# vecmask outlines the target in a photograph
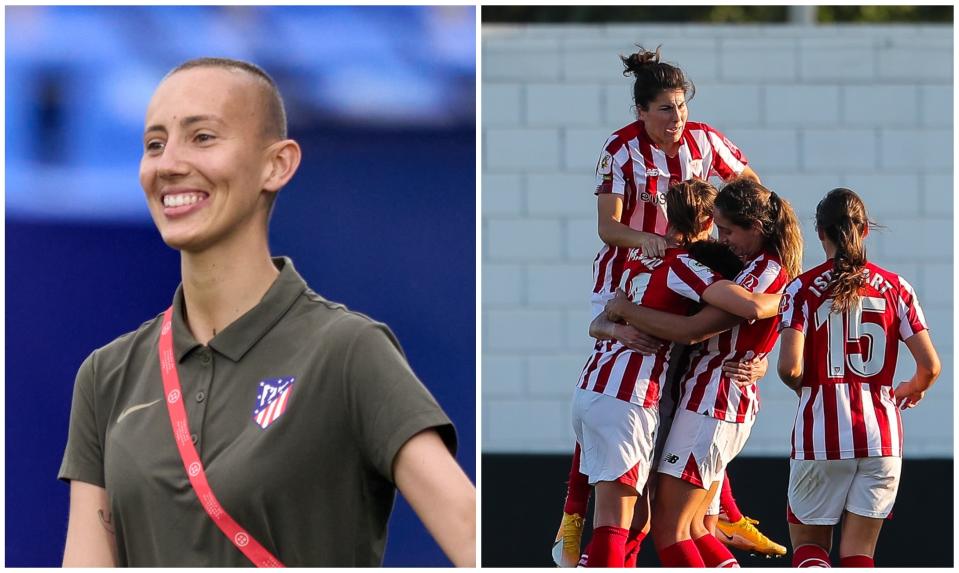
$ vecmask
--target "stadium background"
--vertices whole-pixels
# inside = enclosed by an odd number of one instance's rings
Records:
[[[915,286],[944,367],[938,382],[919,407],[904,414],[906,461],[894,518],[884,526],[876,555],[879,566],[953,565],[953,36],[951,8],[944,24],[830,24],[751,21],[747,24],[636,22],[635,12],[644,10],[651,22],[709,8],[614,8],[604,19],[603,8],[484,8],[482,29],[482,324],[483,564],[489,566],[550,565],[549,548],[559,522],[573,441],[569,420],[569,397],[591,346],[587,333],[591,262],[598,249],[593,172],[606,136],[632,120],[631,79],[624,78],[617,55],[632,53],[635,42],[652,49],[661,44],[664,59],[680,66],[697,85],[689,119],[711,123],[742,148],[765,183],[791,202],[802,220],[805,243],[804,269],[825,259],[812,224],[816,202],[832,187],[849,186],[863,196],[872,217],[885,227],[867,238],[869,259],[905,276]],[[729,469],[735,493],[745,514],[761,520],[760,529],[788,547],[784,510],[794,398],[775,376],[776,351],[762,385],[762,409],[745,450]],[[748,20],[763,20],[775,7],[725,7]],[[912,375],[913,362],[902,345],[897,381]],[[639,566],[657,564],[651,543],[645,543]],[[789,560],[744,560],[743,565],[789,566]],[[534,24],[509,23],[513,19],[548,21]]]
[[[6,566],[59,566],[67,523],[68,486],[55,480],[65,443],[75,371],[88,353],[167,308],[179,279],[179,256],[162,243],[150,219],[137,178],[144,113],[151,92],[167,70],[192,57],[216,55],[253,60],[274,75],[287,102],[291,134],[304,148],[304,163],[277,203],[270,230],[273,253],[289,255],[315,291],[391,325],[414,368],[458,426],[458,461],[475,481],[475,9],[471,7],[266,8],[208,7],[165,8],[7,7],[6,24]],[[398,501],[390,528],[385,564],[395,566],[449,564],[404,501]]]

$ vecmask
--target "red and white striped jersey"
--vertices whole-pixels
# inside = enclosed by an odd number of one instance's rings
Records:
[[[866,283],[860,289],[858,302],[844,313],[832,313],[831,285],[833,262],[828,261],[802,274],[788,285],[781,308],[781,328],[792,328],[804,333],[803,375],[800,402],[795,420],[792,441],[792,458],[803,460],[843,459],[882,456],[902,456],[902,424],[893,393],[893,386],[899,343],[928,328],[913,288],[903,278],[871,263],[865,266]]]
[[[737,423],[752,422],[758,412],[759,406],[758,386],[754,384],[742,387],[726,377],[722,370],[722,364],[727,361],[735,361],[765,357],[773,348],[778,338],[778,316],[761,320],[744,322],[703,342],[693,350],[688,371],[682,383],[682,394],[679,407],[718,419]],[[734,281],[750,292],[761,293],[780,293],[786,285],[788,278],[777,255],[769,252],[763,252],[747,264]]]
[[[747,160],[743,153],[721,133],[705,123],[689,122],[685,124],[679,149],[675,157],[669,157],[649,138],[642,121],[636,121],[613,133],[606,142],[596,169],[596,194],[614,193],[623,196],[623,208],[620,221],[635,230],[664,235],[667,226],[665,194],[671,184],[695,178],[705,180],[712,176],[727,180],[741,173],[747,165]],[[594,261],[594,293],[610,293],[619,282],[628,249],[604,244]]]
[[[642,257],[639,249],[629,249],[620,286],[634,303],[661,311],[685,315],[711,284],[723,278],[689,256],[685,249],[667,249],[663,258]],[[666,372],[672,345],[666,345],[654,355],[643,355],[615,341],[598,341],[580,376],[576,387],[605,394],[649,408],[658,407],[660,387],[666,381]]]

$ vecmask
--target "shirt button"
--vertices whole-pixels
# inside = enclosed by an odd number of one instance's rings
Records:
[[[196,398],[197,402],[203,402],[205,398],[205,393],[201,391],[197,393]]]
[[[191,434],[191,440],[194,445],[198,442],[198,438],[197,434]]]
[[[204,352],[200,355],[200,359],[201,363],[206,364],[210,363],[210,356],[209,354]]]

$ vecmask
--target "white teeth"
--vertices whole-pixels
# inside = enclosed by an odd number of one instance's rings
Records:
[[[197,202],[203,198],[203,194],[193,193],[179,193],[177,194],[170,194],[163,197],[163,205],[166,207],[175,207],[191,205]]]

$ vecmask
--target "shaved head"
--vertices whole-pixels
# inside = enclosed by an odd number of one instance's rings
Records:
[[[287,121],[283,101],[275,82],[264,70],[254,64],[244,61],[225,58],[215,58],[205,57],[190,60],[178,66],[168,73],[164,79],[182,71],[197,68],[218,68],[247,74],[261,86],[260,97],[263,112],[263,134],[266,138],[282,140],[287,138]]]

